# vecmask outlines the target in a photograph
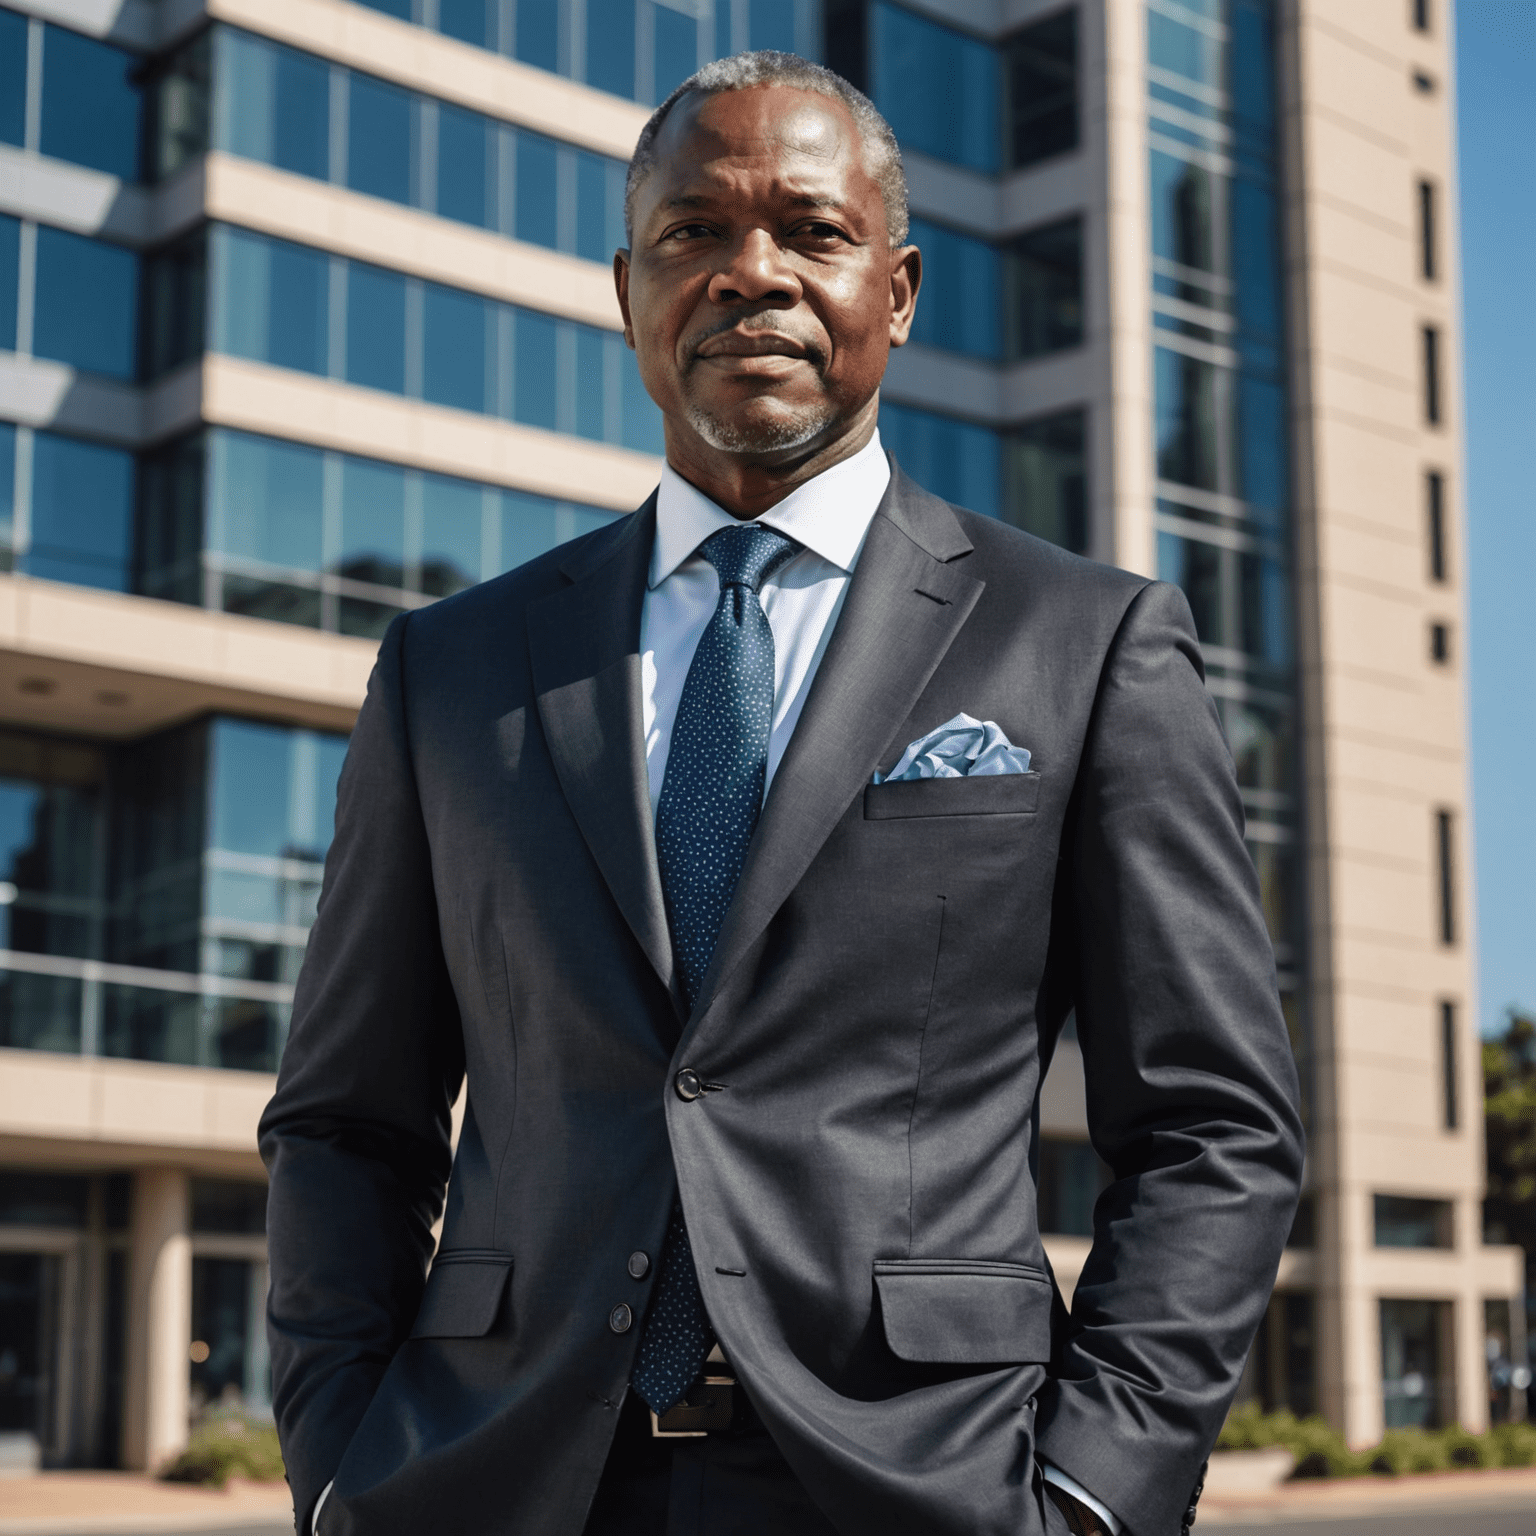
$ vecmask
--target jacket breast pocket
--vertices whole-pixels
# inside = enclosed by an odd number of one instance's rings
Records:
[[[865,786],[863,810],[864,819],[905,819],[944,816],[1010,815],[1033,814],[1037,808],[1041,775],[1033,771],[1024,773],[916,780],[899,780]]]
[[[1013,1263],[937,1259],[875,1262],[874,1276],[887,1344],[898,1358],[912,1363],[1017,1364],[1049,1361],[1051,1353],[1050,1321],[1053,1284],[1045,1271]]]
[[[498,1251],[464,1249],[441,1252],[434,1260],[410,1338],[481,1337],[488,1333],[495,1322],[513,1265],[513,1256]]]

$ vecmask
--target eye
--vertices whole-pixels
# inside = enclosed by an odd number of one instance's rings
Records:
[[[814,220],[798,227],[796,233],[797,238],[815,243],[828,243],[845,241],[844,231],[830,221]]]
[[[715,231],[705,223],[688,223],[669,229],[662,238],[664,242],[684,242],[713,237]]]

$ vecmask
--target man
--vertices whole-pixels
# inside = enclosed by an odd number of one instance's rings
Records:
[[[630,248],[614,264],[627,338],[666,421],[667,465],[659,491],[633,516],[390,628],[342,775],[334,843],[276,1096],[266,1115],[275,1404],[302,1529],[318,1503],[320,1536],[831,1536],[1029,1536],[1102,1530],[1168,1536],[1182,1528],[1266,1299],[1295,1203],[1302,1156],[1294,1080],[1236,787],[1178,590],[1092,564],[927,495],[881,455],[874,424],[888,348],[906,341],[921,279],[895,140],[869,102],[831,74],[786,55],[755,54],[708,67],[654,115],[630,170]],[[1095,1146],[1113,1171],[1069,1316],[1053,1286],[1034,1214],[1038,1090],[1066,1016],[1075,1007]],[[450,1107],[467,1076],[467,1104],[450,1180]]]

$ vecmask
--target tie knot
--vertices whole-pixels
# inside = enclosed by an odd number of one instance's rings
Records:
[[[755,593],[769,574],[793,556],[801,547],[797,542],[770,528],[752,522],[720,530],[700,545],[700,552],[716,569],[722,590],[728,586],[744,586]]]

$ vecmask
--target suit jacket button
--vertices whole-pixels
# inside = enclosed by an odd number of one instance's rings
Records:
[[[702,1081],[698,1073],[690,1068],[684,1068],[675,1076],[674,1085],[678,1097],[686,1102],[690,1102],[698,1098],[703,1090]]]
[[[644,1251],[635,1251],[629,1257],[627,1264],[627,1269],[630,1276],[636,1280],[642,1280],[647,1274],[650,1267],[650,1258]]]
[[[608,1321],[612,1331],[617,1334],[623,1334],[631,1328],[633,1320],[633,1313],[628,1305],[620,1303],[611,1310]]]

